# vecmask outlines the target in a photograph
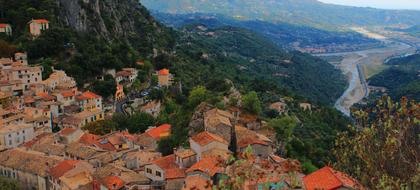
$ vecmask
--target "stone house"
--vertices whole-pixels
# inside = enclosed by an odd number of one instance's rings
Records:
[[[196,153],[190,149],[186,149],[182,148],[180,149],[176,149],[174,150],[175,158],[177,165],[181,168],[188,168],[190,167],[197,162],[197,160]]]
[[[147,103],[142,106],[141,105],[140,111],[143,112],[147,113],[151,115],[156,118],[157,117],[158,117],[161,111],[161,102],[157,100],[153,101]]]
[[[232,114],[226,111],[220,110],[216,108],[209,111],[207,111],[204,115],[204,124],[205,130],[209,132],[217,135],[222,137],[229,143],[230,143],[231,135],[233,126],[231,122],[234,118]]]
[[[238,152],[245,152],[248,147],[251,147],[253,155],[262,158],[268,158],[273,152],[273,147],[272,149],[273,144],[271,140],[265,136],[254,131],[253,131],[241,126],[236,126],[235,129],[236,133],[237,141]]]
[[[189,139],[190,144],[190,148],[195,152],[197,157],[197,161],[199,161],[203,158],[203,154],[208,151],[215,150],[219,150],[228,151],[229,143],[221,137],[219,136],[205,131],[194,136]]]
[[[84,132],[79,128],[65,128],[58,132],[58,134],[59,140],[64,144],[69,144],[78,141],[84,134]]]
[[[128,152],[126,157],[125,160],[125,164],[126,168],[136,171],[144,171],[144,166],[151,163],[152,161],[162,157],[162,154],[158,152],[152,151],[145,151],[139,150],[141,151],[136,151]]]

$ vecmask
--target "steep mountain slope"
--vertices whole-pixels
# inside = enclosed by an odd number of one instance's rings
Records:
[[[232,26],[244,28],[255,32],[264,36],[269,39],[277,45],[284,48],[293,49],[297,49],[303,51],[324,51],[328,52],[351,51],[381,45],[378,41],[365,37],[358,33],[354,32],[338,32],[323,30],[311,27],[294,25],[286,23],[273,23],[261,21],[246,21],[238,20],[215,14],[191,13],[193,14],[175,14],[156,12],[151,12],[155,18],[167,25],[178,28],[190,24],[203,24],[209,27],[214,28],[225,26]]]
[[[245,1],[241,0],[205,0],[201,1],[193,0],[173,0],[169,1],[163,0],[140,0],[144,5],[150,9],[163,12],[180,14],[201,12],[202,13],[216,13],[240,19],[251,20],[261,20],[275,22],[286,22],[296,24],[302,24],[320,27],[328,27],[330,28],[345,25],[377,25],[404,24],[412,25],[420,23],[420,11],[414,11],[384,10],[368,8],[362,8],[325,4],[315,0],[249,0]]]
[[[308,98],[313,101],[325,104],[330,104],[334,102],[336,98],[340,96],[345,87],[346,83],[344,77],[341,72],[328,63],[320,59],[313,57],[308,54],[304,54],[297,52],[287,52],[278,48],[277,46],[266,39],[250,31],[244,29],[232,27],[225,27],[213,29],[208,29],[201,25],[195,25],[184,28],[184,34],[178,43],[177,48],[177,54],[181,57],[188,57],[193,59],[180,61],[175,67],[180,74],[178,76],[182,79],[195,79],[193,80],[184,80],[188,83],[198,83],[204,81],[208,81],[214,78],[227,78],[239,83],[253,83],[255,79],[259,80],[269,81],[284,88],[288,89],[298,95]],[[269,86],[261,86],[257,83],[258,88],[269,90]]]
[[[369,82],[371,85],[385,87],[389,90],[389,94],[395,99],[399,99],[404,96],[417,101],[420,101],[420,77],[419,73],[420,69],[420,54],[417,54],[402,58],[392,59],[386,64],[392,66],[371,78]]]

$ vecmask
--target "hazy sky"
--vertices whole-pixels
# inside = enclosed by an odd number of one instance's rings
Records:
[[[361,6],[365,7],[366,6],[378,8],[395,9],[415,9],[420,10],[420,0],[320,0],[320,1],[328,3],[357,6]]]

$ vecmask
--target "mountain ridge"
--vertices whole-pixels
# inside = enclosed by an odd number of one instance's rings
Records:
[[[273,22],[286,22],[295,24],[308,25],[320,28],[338,29],[344,26],[363,25],[363,26],[374,25],[385,25],[404,24],[411,25],[420,24],[420,11],[402,10],[386,10],[371,8],[364,8],[338,5],[328,4],[313,0],[301,0],[297,1],[283,0],[273,0],[263,1],[252,0],[244,2],[239,0],[232,0],[228,1],[224,0],[202,1],[186,0],[175,0],[171,1],[155,0],[140,0],[148,9],[169,13],[185,14],[186,13],[217,13],[239,19],[250,20],[261,20]]]

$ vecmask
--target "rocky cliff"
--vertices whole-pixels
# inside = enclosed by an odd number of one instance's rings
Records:
[[[87,33],[100,36],[108,40],[120,39],[124,39],[133,45],[139,47],[154,47],[149,49],[145,48],[144,50],[149,51],[154,48],[160,49],[170,47],[172,42],[171,37],[170,30],[159,23],[149,14],[148,10],[144,7],[136,0],[56,0],[57,2],[59,13],[57,19],[65,25],[69,26],[79,32]]]

